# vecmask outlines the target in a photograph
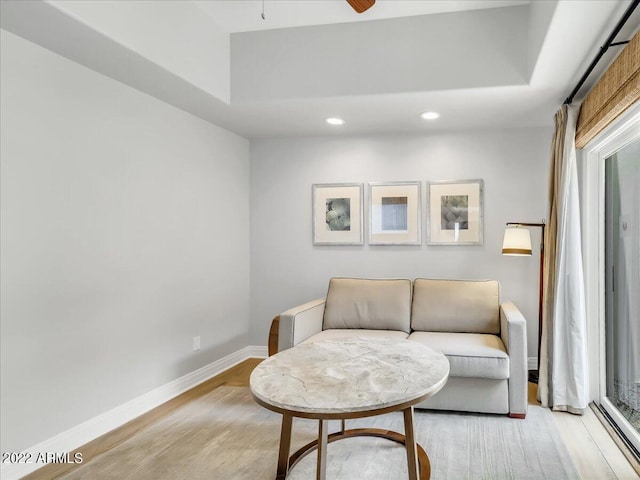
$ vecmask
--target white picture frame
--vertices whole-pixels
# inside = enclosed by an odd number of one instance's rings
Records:
[[[421,245],[421,205],[422,201],[421,192],[421,182],[370,182],[369,187],[369,228],[368,241],[369,245]]]
[[[327,184],[312,184],[312,215],[313,245],[364,245],[363,210],[364,200],[362,183],[331,183]]]
[[[482,179],[472,179],[472,180],[428,182],[427,201],[427,245],[483,245],[483,207],[484,183]]]

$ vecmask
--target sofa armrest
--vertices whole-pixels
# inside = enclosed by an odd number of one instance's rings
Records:
[[[296,345],[314,334],[322,331],[325,299],[318,299],[288,310],[280,314],[278,341],[278,351],[283,351]]]
[[[526,414],[528,401],[527,342],[526,323],[525,319],[517,307],[511,302],[506,302],[500,306],[501,337],[509,356],[510,371],[509,374],[509,404],[510,416],[523,418]]]

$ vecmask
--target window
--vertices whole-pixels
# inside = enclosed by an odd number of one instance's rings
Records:
[[[637,105],[585,147],[582,163],[582,206],[589,333],[591,395],[616,425],[631,446],[640,452],[640,106]]]

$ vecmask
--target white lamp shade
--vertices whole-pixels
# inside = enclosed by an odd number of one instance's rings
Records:
[[[530,231],[526,228],[511,227],[513,228],[506,228],[505,231],[502,250],[502,255],[526,256],[530,256],[532,253]]]

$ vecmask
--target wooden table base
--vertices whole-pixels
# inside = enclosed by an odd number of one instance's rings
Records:
[[[291,416],[284,414],[281,434],[277,476],[275,480],[282,480],[286,479],[288,472],[303,458],[314,450],[318,449],[317,480],[324,480],[326,472],[326,452],[327,444],[341,439],[357,437],[373,437],[384,438],[405,445],[407,453],[409,480],[428,480],[430,476],[430,462],[427,454],[422,446],[416,443],[413,428],[413,407],[403,410],[405,425],[405,435],[389,430],[366,428],[345,430],[344,419],[342,423],[342,430],[332,434],[327,434],[328,420],[319,420],[319,438],[303,446],[287,459],[291,438]]]

